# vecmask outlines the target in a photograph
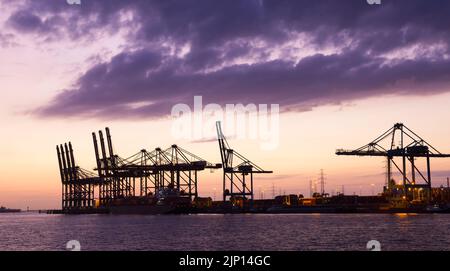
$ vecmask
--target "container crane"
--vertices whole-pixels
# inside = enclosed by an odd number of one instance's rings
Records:
[[[223,168],[223,201],[226,202],[227,200],[234,201],[239,197],[241,197],[243,201],[243,206],[248,199],[247,196],[249,196],[250,204],[252,204],[254,197],[253,174],[264,174],[273,173],[273,171],[264,170],[236,151],[231,149],[222,131],[221,122],[217,120],[216,127]]]
[[[387,161],[387,174],[388,188],[392,188],[392,169],[396,170],[401,176],[402,180],[401,185],[404,199],[408,201],[414,199],[414,191],[419,190],[421,191],[426,190],[426,201],[431,200],[431,186],[432,180],[431,175],[430,158],[449,158],[450,154],[444,154],[440,152],[410,129],[401,123],[396,123],[395,125],[374,140],[368,144],[354,150],[337,149],[336,155],[373,156],[386,157]],[[420,170],[416,161],[417,159],[426,160],[426,169]],[[400,163],[395,161],[395,158],[400,158]],[[410,169],[408,173],[408,166]]]

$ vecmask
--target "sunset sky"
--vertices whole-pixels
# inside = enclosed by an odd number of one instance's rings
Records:
[[[65,0],[0,0],[0,121],[2,125],[0,136],[0,206],[39,209],[60,207],[60,183],[55,146],[70,140],[74,146],[78,166],[92,170],[95,164],[91,133],[107,126],[111,129],[115,150],[120,156],[127,157],[144,148],[167,147],[175,143],[211,162],[220,162],[218,143],[206,137],[202,140],[176,139],[171,131],[172,124],[171,109],[177,103],[193,104],[194,96],[203,96],[203,104],[280,104],[279,146],[265,151],[258,140],[229,138],[230,145],[264,169],[273,170],[274,174],[258,177],[255,182],[256,196],[272,197],[272,185],[278,193],[292,193],[309,195],[309,180],[317,180],[321,167],[326,173],[326,192],[333,193],[345,187],[345,193],[371,194],[381,190],[385,180],[385,161],[381,158],[339,157],[334,154],[336,148],[356,148],[368,143],[397,122],[403,123],[444,153],[450,153],[450,46],[450,2],[445,0],[382,0],[382,5],[368,5],[365,0],[334,1],[330,0],[165,1],[81,0],[81,5],[68,5]],[[221,170],[206,171],[200,175],[200,195],[221,198]],[[450,174],[450,159],[432,160],[434,186],[442,185]]]

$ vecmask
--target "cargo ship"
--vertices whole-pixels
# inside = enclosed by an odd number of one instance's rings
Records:
[[[189,213],[192,206],[190,197],[181,194],[180,191],[171,187],[169,187],[158,190],[156,194],[143,197],[135,197],[116,199],[109,207],[109,212],[112,214],[146,214],[155,215],[162,214]]]
[[[0,213],[14,213],[21,212],[21,210],[19,209],[9,209],[5,207],[1,206],[0,209]]]

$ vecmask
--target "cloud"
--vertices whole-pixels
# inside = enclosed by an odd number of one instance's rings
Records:
[[[41,109],[40,115],[62,115],[69,116],[80,112],[94,116],[99,113],[98,108],[115,109],[106,111],[112,117],[128,116],[133,115],[137,117],[156,116],[163,116],[169,113],[173,105],[181,102],[192,104],[194,95],[202,95],[205,103],[279,103],[283,106],[303,108],[305,104],[315,104],[334,103],[359,98],[383,94],[404,93],[407,86],[409,94],[435,93],[443,90],[438,84],[447,84],[450,71],[450,60],[435,61],[431,63],[422,59],[396,62],[386,64],[384,59],[371,58],[359,51],[327,56],[319,55],[304,58],[295,65],[280,60],[249,65],[236,65],[205,74],[192,72],[177,72],[177,68],[182,62],[165,59],[151,51],[141,51],[130,53],[124,53],[114,58],[109,63],[102,63],[93,67],[78,80],[78,88],[60,93],[51,104]],[[138,107],[129,107],[125,105],[151,100],[151,104]]]
[[[18,45],[15,40],[15,36],[13,34],[9,33],[1,33],[0,31],[0,48],[4,48],[13,47]]]
[[[25,10],[20,10],[11,15],[8,21],[14,28],[20,31],[28,32],[35,31],[45,31],[47,30],[41,18],[32,13]]]
[[[26,1],[28,10],[18,9],[8,19],[16,32],[53,36],[58,35],[72,39],[83,38],[83,34],[127,29],[127,41],[122,52],[106,61],[93,65],[68,88],[59,92],[50,103],[35,110],[38,116],[69,116],[89,118],[134,118],[161,117],[169,114],[172,105],[181,102],[191,104],[194,95],[203,95],[204,102],[225,103],[279,103],[284,110],[302,110],[320,105],[386,94],[413,95],[427,95],[449,90],[450,77],[449,48],[450,3],[444,0],[428,1],[385,1],[379,6],[370,6],[364,0],[340,1],[325,0],[309,1],[184,1],[85,1],[78,9],[46,1]],[[52,20],[58,22],[56,30]]]

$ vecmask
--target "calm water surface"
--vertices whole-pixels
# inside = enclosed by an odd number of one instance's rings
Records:
[[[19,213],[17,214],[0,214],[0,250],[64,250],[68,240],[79,240],[82,250],[366,250],[366,243],[370,240],[378,240],[382,246],[382,250],[450,250],[450,215],[440,214],[395,215],[375,214],[287,214],[265,215],[261,214],[233,215],[190,215],[144,216],[124,215],[120,216],[106,215],[51,215],[32,213]]]

